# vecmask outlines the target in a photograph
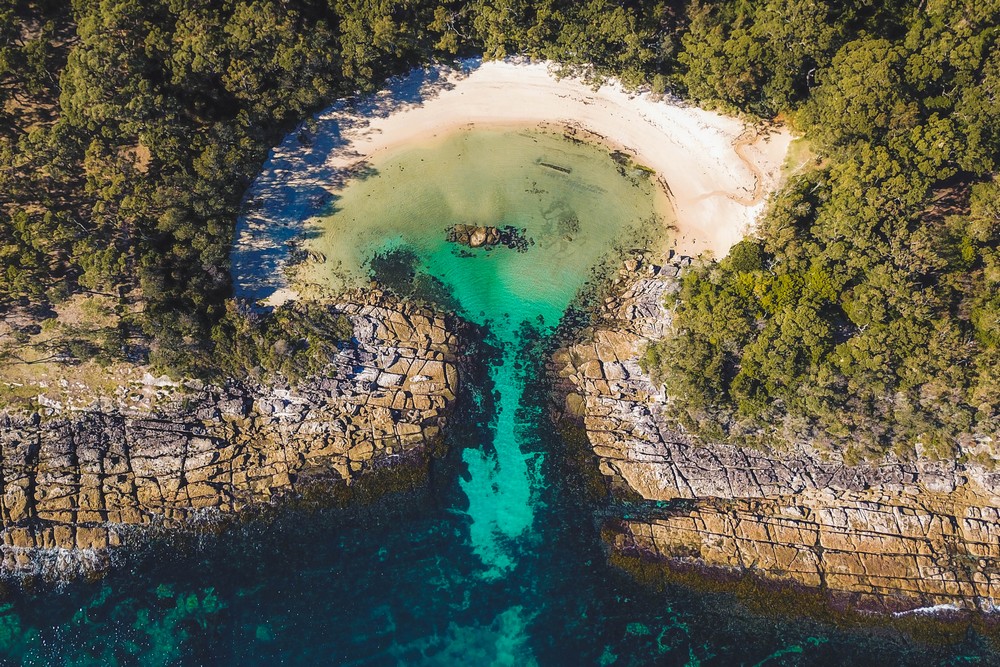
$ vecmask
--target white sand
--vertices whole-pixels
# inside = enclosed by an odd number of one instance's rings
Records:
[[[273,153],[249,193],[249,212],[239,219],[232,259],[236,295],[252,299],[269,298],[271,304],[294,296],[283,276],[289,244],[301,235],[304,221],[323,207],[329,195],[342,184],[346,168],[392,147],[425,140],[467,124],[575,125],[601,136],[606,143],[631,153],[638,162],[654,169],[669,190],[677,217],[676,248],[682,254],[697,255],[709,251],[719,258],[750,231],[769,193],[777,186],[792,134],[782,128],[762,136],[739,120],[647,94],[630,94],[613,82],[597,90],[573,78],[556,79],[546,63],[470,60],[459,71],[442,66],[416,71],[392,81],[386,90],[365,99],[339,103],[308,122],[308,142],[300,141],[300,130],[291,133]]]

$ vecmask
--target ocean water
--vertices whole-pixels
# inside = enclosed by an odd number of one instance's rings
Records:
[[[643,172],[613,160],[606,149],[579,143],[556,133],[477,127],[376,157],[331,201],[328,214],[316,221],[306,248],[314,259],[302,267],[298,280],[316,290],[363,284],[373,277],[400,294],[457,310],[489,332],[482,348],[488,371],[467,386],[449,432],[449,455],[434,465],[427,489],[345,511],[289,509],[218,532],[210,529],[157,542],[123,559],[105,580],[46,590],[16,592],[0,609],[0,653],[10,665],[789,665],[996,664],[985,640],[971,631],[955,643],[934,646],[885,628],[843,630],[795,615],[795,609],[772,615],[751,611],[729,594],[642,585],[609,564],[599,533],[604,504],[592,494],[573,448],[556,434],[546,414],[546,387],[541,373],[551,334],[582,289],[601,275],[601,264],[639,247],[666,248],[670,204]],[[445,229],[455,223],[514,225],[532,241],[525,250],[464,248],[446,241]]]

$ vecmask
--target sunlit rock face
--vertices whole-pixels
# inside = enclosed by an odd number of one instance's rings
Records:
[[[448,306],[487,332],[500,357],[488,372],[497,412],[484,439],[463,451],[462,462],[467,472],[458,483],[466,499],[458,511],[469,520],[470,544],[484,567],[483,578],[494,582],[510,574],[539,538],[539,498],[548,484],[542,472],[543,457],[521,408],[528,379],[522,364],[538,341],[551,334],[578,293],[622,250],[650,245],[662,251],[672,213],[666,194],[651,173],[617,160],[609,147],[583,140],[575,128],[477,127],[457,129],[374,156],[337,190],[328,209],[307,223],[311,232],[302,244],[308,259],[296,267],[291,285],[303,298],[320,297],[374,280],[407,297],[429,299]]]
[[[4,481],[1,573],[63,578],[99,572],[108,567],[110,553],[128,539],[156,530],[183,528],[201,519],[234,514],[255,506],[304,493],[335,494],[377,472],[412,470],[419,475],[440,443],[444,424],[458,392],[462,326],[453,318],[382,298],[376,291],[355,303],[337,306],[354,324],[354,340],[335,355],[325,373],[294,388],[234,382],[224,387],[190,388],[171,397],[167,388],[152,386],[137,389],[119,404],[71,413],[55,405],[43,409],[43,415],[0,414],[0,449]]]
[[[326,372],[295,388],[234,382],[225,387],[192,390],[143,409],[143,401],[73,413],[53,404],[42,422],[10,414],[0,438],[7,485],[2,570],[58,577],[99,571],[109,566],[108,554],[144,526],[169,531],[206,517],[231,514],[315,487],[338,489],[388,469],[425,468],[458,393],[460,369],[483,361],[464,359],[465,341],[489,338],[499,353],[488,374],[497,414],[487,426],[489,438],[462,451],[464,505],[456,510],[469,520],[470,543],[490,581],[509,573],[537,538],[535,518],[546,482],[541,474],[542,455],[527,434],[530,426],[519,413],[527,379],[521,363],[537,340],[551,333],[574,298],[618,244],[643,244],[663,235],[670,209],[666,196],[648,173],[616,163],[606,147],[581,141],[573,132],[478,128],[457,131],[429,142],[382,155],[344,184],[335,201],[313,222],[295,284],[305,297],[326,303],[352,320],[355,339],[335,356]],[[390,298],[371,288],[372,280],[396,295]]]
[[[946,604],[963,609],[992,610],[1000,594],[1000,543],[998,475],[978,465],[950,462],[886,460],[878,464],[847,465],[837,456],[818,452],[803,444],[778,453],[725,445],[696,443],[670,425],[664,414],[666,396],[640,369],[638,361],[647,341],[662,336],[671,318],[662,305],[664,293],[675,289],[681,261],[662,268],[634,263],[621,277],[619,296],[607,300],[600,322],[553,356],[549,369],[559,390],[557,418],[581,422],[604,475],[624,496],[637,495],[651,502],[619,521],[610,521],[606,534],[616,552],[662,562],[669,567],[799,585],[826,591],[831,601],[854,608],[896,611]]]
[[[969,504],[946,494],[904,495],[846,492],[836,493],[808,493],[797,496],[757,499],[699,500],[695,507],[646,521],[625,521],[614,539],[614,546],[623,553],[661,560],[672,565],[699,564],[727,572],[745,572],[762,578],[821,588],[831,593],[831,601],[862,609],[897,611],[941,605],[992,611],[1000,589],[1000,539],[996,508]]]

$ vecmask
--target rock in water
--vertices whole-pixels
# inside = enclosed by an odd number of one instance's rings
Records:
[[[450,242],[474,248],[490,248],[498,246],[503,246],[521,252],[525,252],[529,246],[534,244],[534,241],[526,236],[526,229],[507,225],[502,227],[490,226],[478,226],[462,224],[457,224],[447,229],[447,238]]]
[[[487,229],[481,227],[476,229],[471,233],[469,244],[472,247],[477,248],[483,246],[487,240]]]
[[[161,531],[181,530],[204,517],[231,515],[287,497],[342,499],[354,484],[376,479],[411,485],[425,475],[431,456],[441,454],[443,428],[457,394],[465,327],[459,320],[408,304],[392,303],[374,293],[363,302],[342,304],[335,308],[352,320],[356,343],[338,351],[321,377],[307,379],[293,389],[234,381],[222,386],[195,386],[141,409],[130,403],[78,412],[46,406],[42,420],[37,412],[0,410],[0,461],[4,478],[0,532],[0,576],[35,575],[53,581],[101,573],[111,562],[109,554],[126,540]],[[148,380],[134,392],[163,392],[164,382]]]
[[[725,579],[747,576],[771,586],[775,583],[819,589],[832,602],[863,610],[901,612],[932,605],[950,605],[964,610],[990,609],[1000,590],[1000,473],[974,462],[894,459],[848,466],[836,453],[818,451],[807,443],[790,443],[783,452],[693,440],[667,418],[667,396],[641,369],[638,361],[649,341],[664,337],[672,315],[663,307],[665,293],[679,289],[678,275],[692,260],[676,257],[653,277],[633,272],[616,298],[608,299],[594,326],[581,332],[575,341],[552,355],[548,370],[557,391],[555,418],[583,427],[602,474],[625,495],[643,497],[652,503],[630,503],[629,515],[607,520],[603,533],[618,556],[658,562],[668,569],[695,570]]]

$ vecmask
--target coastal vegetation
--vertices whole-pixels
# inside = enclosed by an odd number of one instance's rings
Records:
[[[29,323],[54,317],[51,306],[79,293],[96,293],[114,300],[116,317],[102,324],[102,331],[66,340],[84,340],[62,359],[141,359],[177,375],[235,371],[218,365],[239,355],[216,351],[243,311],[227,303],[231,291],[228,254],[242,196],[276,139],[303,116],[338,97],[375,88],[389,75],[431,59],[481,51],[493,57],[527,50],[581,63],[593,60],[611,72],[650,61],[645,44],[658,33],[660,5],[638,12],[598,2],[557,12],[509,3],[376,2],[295,0],[209,0],[182,3],[159,0],[148,2],[17,0],[0,9],[0,283],[0,309],[17,308]],[[591,37],[592,53],[569,54],[582,43],[563,29],[570,19],[580,34],[596,14],[616,19]],[[598,45],[621,61],[597,58]]]
[[[730,2],[723,11],[696,13],[684,38],[686,70],[682,76],[694,96],[769,115],[781,112],[803,132],[822,159],[816,168],[792,178],[771,203],[755,238],[744,240],[722,262],[705,264],[686,275],[674,309],[676,335],[649,348],[645,362],[666,384],[677,416],[703,436],[769,444],[776,440],[807,439],[814,444],[845,447],[850,459],[877,457],[892,447],[899,454],[951,458],[959,441],[969,447],[1000,428],[1000,269],[997,164],[1000,142],[993,119],[1000,110],[995,81],[999,65],[997,3],[929,2],[914,8],[882,4],[879,33],[848,29],[857,19],[842,6],[836,15],[834,35],[810,32],[811,18],[788,10],[780,21],[773,10]],[[796,35],[794,42],[772,43],[782,35]],[[741,48],[749,39],[761,46],[756,50]],[[824,3],[790,3],[815,8]],[[780,68],[774,54],[788,60]]]
[[[309,367],[303,360],[322,350],[304,313],[252,315],[232,300],[228,253],[244,192],[276,140],[302,118],[340,96],[376,89],[387,76],[431,60],[479,54],[492,58],[518,54],[549,58],[594,81],[606,75],[754,117],[785,119],[803,133],[819,158],[814,168],[792,178],[771,204],[756,236],[738,245],[728,258],[688,271],[676,305],[675,335],[649,348],[646,366],[666,383],[676,417],[704,436],[759,441],[800,438],[838,446],[851,441],[853,456],[879,455],[890,446],[948,456],[952,441],[997,432],[1000,310],[996,165],[998,147],[998,3],[897,0],[879,3],[820,0],[711,1],[419,0],[361,2],[354,0],[151,0],[13,0],[0,9],[0,305],[16,325],[0,344],[34,345],[41,322],[60,320],[59,358],[145,361],[174,374],[222,374],[246,367],[276,370]],[[102,313],[79,325],[61,321],[62,305],[82,294],[100,298]],[[347,337],[342,321],[328,327]]]

